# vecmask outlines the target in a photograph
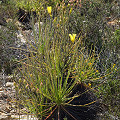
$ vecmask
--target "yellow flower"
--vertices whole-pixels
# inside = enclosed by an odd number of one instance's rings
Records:
[[[97,73],[100,71],[96,70]]]
[[[48,13],[51,15],[52,8],[53,7],[49,6],[47,8]]]
[[[74,43],[76,35],[77,34],[69,34],[71,41]]]
[[[21,79],[19,79],[19,83],[21,83]]]
[[[69,12],[70,15],[72,11],[72,7]]]
[[[91,64],[93,63],[88,63],[89,66],[93,65]]]
[[[113,68],[114,68],[116,64],[113,64]]]
[[[70,4],[68,4],[68,7],[70,7]]]
[[[85,74],[83,73],[85,72],[81,71],[82,74]]]
[[[34,75],[30,74],[30,78],[31,77]]]
[[[24,78],[23,83],[26,84],[26,80]]]
[[[91,87],[91,83],[88,83],[88,86]]]

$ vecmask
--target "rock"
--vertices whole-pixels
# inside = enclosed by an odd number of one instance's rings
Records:
[[[0,91],[0,100],[4,97],[2,95],[5,93],[2,91]]]
[[[14,83],[12,82],[7,82],[6,85],[6,87],[13,87],[14,85]]]
[[[12,115],[16,113],[16,110],[14,109],[10,111],[11,115]]]
[[[12,89],[13,91],[11,92],[15,93],[15,86],[13,86]]]
[[[1,115],[0,116],[0,120],[9,120],[9,116]]]
[[[3,90],[1,86],[0,89],[1,92]]]
[[[4,111],[7,113],[10,113],[11,109],[10,111],[9,105],[8,107],[7,105]]]
[[[16,119],[18,119],[20,116],[20,120],[38,120],[38,119],[31,115],[19,115],[21,116],[17,115],[11,115],[11,118]]]
[[[9,96],[5,93],[3,91],[0,97],[0,100],[2,98],[3,99],[7,99],[8,97]]]
[[[6,76],[6,80],[7,82],[11,82],[13,78],[13,75],[8,75],[10,76]]]
[[[19,30],[17,34],[16,32],[17,36],[17,38],[21,40],[20,41],[23,43],[26,43],[26,41],[24,37]]]
[[[13,21],[14,20],[9,18],[7,19],[6,20],[7,23],[11,22],[12,24]]]
[[[10,120],[11,115],[10,114],[0,113],[0,120]]]

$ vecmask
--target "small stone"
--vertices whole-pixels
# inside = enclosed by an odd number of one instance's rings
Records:
[[[0,91],[0,97],[4,92],[5,91]]]
[[[0,91],[2,91],[3,90],[1,86]]]
[[[7,23],[12,22],[13,22],[13,19],[9,19],[11,18],[7,19],[6,20]]]
[[[8,97],[8,95],[7,94],[3,92],[0,96],[2,98],[7,99]]]
[[[16,113],[16,110],[14,109],[10,111],[11,114]]]
[[[13,78],[13,75],[9,75],[11,76],[6,76],[6,80],[7,82],[11,82]]]
[[[13,87],[14,85],[14,83],[12,82],[7,82],[6,85],[6,87]]]
[[[13,86],[12,89],[13,91],[15,89],[15,86]],[[15,92],[15,91],[12,92],[16,93]]]
[[[5,112],[10,113],[11,109],[10,111],[9,107],[6,107],[5,110]]]
[[[10,115],[4,114],[6,113],[1,113],[0,116],[0,120],[10,120]]]

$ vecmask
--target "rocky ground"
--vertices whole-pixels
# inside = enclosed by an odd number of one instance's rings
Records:
[[[28,112],[25,108],[20,106],[19,108],[18,106],[18,102],[17,104],[16,100],[17,102],[16,97],[15,89],[13,81],[12,76],[5,76],[4,73],[1,72],[0,75],[0,120],[16,120],[20,118],[20,120],[29,120],[27,119],[32,120],[37,120],[36,118],[30,115],[25,115],[24,111],[25,112]]]
[[[16,120],[20,118],[20,120],[36,120],[38,119],[33,116],[24,114],[26,113],[24,112],[29,112],[22,106],[18,107],[18,103],[17,103],[15,90],[13,76],[9,75],[6,74],[6,70],[0,70],[0,120]],[[29,41],[32,41],[32,43],[34,38],[33,35],[33,31],[31,30],[22,30],[22,27],[25,27],[18,21],[14,24],[16,25],[18,29],[15,31],[15,35],[11,40],[11,41],[15,40],[13,44],[9,46],[6,45],[5,50],[6,50],[4,56],[2,53],[1,55],[3,59],[5,56],[9,57],[13,56],[17,59],[19,59],[24,58],[24,54],[28,53],[27,52],[27,47],[29,47],[25,44]],[[4,34],[2,34],[6,36],[5,34],[8,33],[8,34],[8,36],[4,39],[9,39],[9,35],[8,31],[9,31],[9,28],[3,24],[1,24],[5,22],[4,21],[3,19],[1,22],[0,20],[0,30],[2,30]],[[13,19],[8,19],[6,23],[5,21],[6,24],[13,21],[11,20]],[[35,27],[37,31],[38,29],[38,24],[35,24]],[[8,52],[11,50],[7,48],[11,47],[12,49],[10,53]],[[24,49],[25,50],[20,50],[20,49]],[[3,45],[1,48],[3,49]],[[6,42],[3,43],[7,43],[7,40]],[[4,63],[5,65],[5,62]]]

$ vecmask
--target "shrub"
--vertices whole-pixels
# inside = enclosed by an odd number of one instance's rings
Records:
[[[17,28],[14,23],[14,20],[13,20],[15,17],[15,8],[12,7],[15,5],[11,3],[14,3],[10,0],[2,0],[2,1],[0,5],[0,19],[1,17],[0,26],[0,70],[1,72],[3,68],[6,74],[11,74],[12,72],[13,67],[14,69],[14,64],[13,60],[14,56],[13,53],[13,49],[12,51],[9,47],[13,45],[13,43],[14,45],[17,38],[15,34],[15,32],[17,29]],[[7,22],[5,22],[9,19],[13,19],[11,21]]]
[[[15,81],[16,89],[19,94],[19,98],[22,103],[33,113],[40,119],[63,119],[65,116],[69,119],[91,119],[91,120],[95,119],[97,112],[96,108],[98,107],[97,100],[96,96],[91,92],[94,87],[99,83],[103,82],[108,82],[107,79],[106,74],[108,75],[115,70],[111,69],[112,65],[111,60],[104,62],[103,56],[108,55],[106,50],[107,48],[106,40],[110,44],[109,39],[113,33],[106,23],[106,17],[111,14],[108,8],[107,4],[103,4],[99,1],[82,1],[81,5],[69,5],[62,3],[55,7],[56,13],[47,13],[47,6],[45,2],[39,4],[41,9],[35,8],[35,10],[33,6],[25,6],[29,8],[25,8],[23,9],[33,10],[37,11],[39,22],[39,33],[33,29],[34,33],[34,45],[28,41],[28,51],[31,53],[26,58],[20,61],[21,65],[21,68],[19,68],[20,76],[19,74],[20,79]],[[104,83],[99,92],[103,93]],[[76,111],[77,110],[81,111],[84,115],[81,114]],[[42,21],[44,21],[42,26],[40,23]],[[88,85],[92,84],[93,88]],[[117,32],[114,34],[118,36]],[[103,7],[105,8],[103,11]],[[105,75],[101,77],[101,75]],[[100,80],[98,80],[100,76]],[[101,73],[100,75],[99,70]]]
[[[13,67],[14,69],[15,62],[14,64],[13,60],[15,57],[13,53],[13,50],[9,48],[11,46],[15,44],[15,41],[17,38],[15,34],[15,30],[16,28],[11,24],[7,24],[7,27],[1,26],[2,29],[0,29],[0,64],[1,68],[0,66],[0,72],[3,68],[4,69],[6,74],[11,74],[12,72]]]
[[[97,99],[92,92],[92,89],[89,84],[100,76],[99,72],[97,71],[95,63],[97,59],[94,52],[89,56],[84,48],[81,44],[82,35],[78,40],[78,36],[74,35],[77,33],[69,34],[67,27],[69,25],[68,20],[69,13],[69,9],[64,9],[64,4],[61,4],[60,9],[58,12],[58,16],[53,19],[50,12],[47,15],[49,19],[46,19],[46,23],[44,23],[42,27],[39,23],[39,32],[37,35],[35,31],[34,44],[29,43],[28,49],[31,54],[24,59],[20,61],[21,65],[21,68],[19,68],[19,80],[16,79],[15,83],[16,89],[19,94],[19,98],[22,104],[28,108],[30,112],[35,114],[39,119],[63,119],[65,116],[69,119],[80,119],[84,120],[88,119],[92,120],[96,118],[98,104],[97,103]]]

